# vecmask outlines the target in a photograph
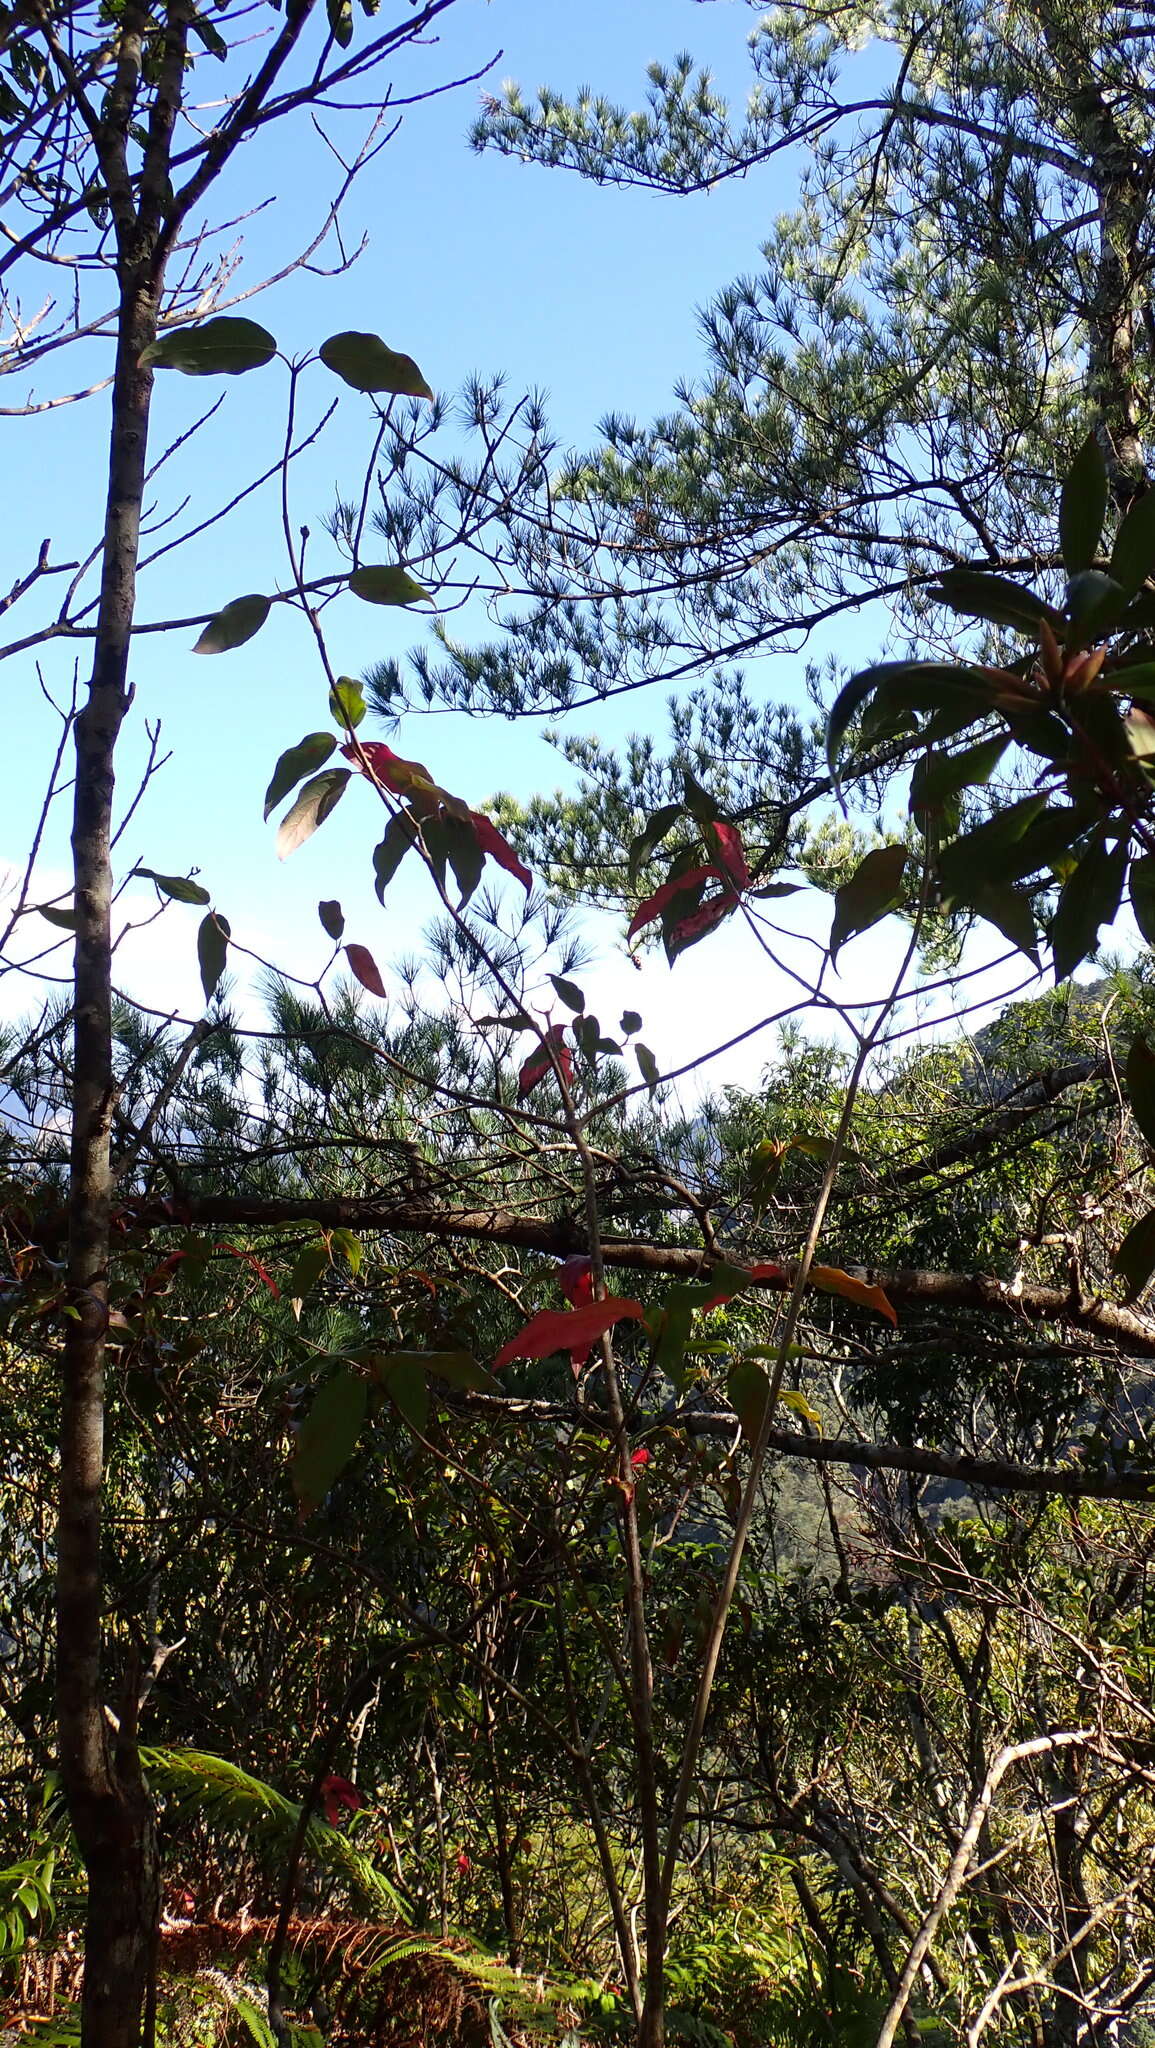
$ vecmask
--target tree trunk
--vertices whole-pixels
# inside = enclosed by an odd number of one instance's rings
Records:
[[[151,1807],[136,1754],[136,1678],[130,1674],[120,1705],[120,1731],[114,1742],[106,1706],[102,1660],[103,1604],[101,1538],[109,1246],[113,1189],[110,1146],[115,1087],[111,1027],[111,856],[115,748],[129,699],[127,670],[133,615],[152,373],[139,358],[156,333],[157,291],[143,263],[134,274],[122,274],[100,603],[90,688],[76,727],[76,775],[72,839],[76,917],[73,1118],[69,1204],[68,1317],[64,1346],[57,1602],[57,1677],[60,1762],[64,1788],[89,1883],[82,2018],[84,2048],[138,2048],[148,1991],[159,1906],[159,1881]]]

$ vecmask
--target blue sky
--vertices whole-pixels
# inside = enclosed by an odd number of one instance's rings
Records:
[[[507,77],[570,91],[586,82],[633,105],[642,103],[645,63],[689,48],[735,96],[750,83],[745,38],[756,17],[738,0],[636,0],[627,8],[608,0],[462,0],[445,18],[439,45],[409,53],[394,74],[399,95],[493,64],[484,80],[416,107],[352,193],[345,224],[349,243],[368,233],[367,251],[339,278],[299,274],[247,307],[296,356],[345,327],[372,329],[416,356],[433,385],[451,391],[471,372],[505,371],[511,392],[544,385],[562,439],[583,444],[607,409],[651,415],[702,362],[697,310],[739,272],[753,267],[774,215],[792,203],[792,166],[786,161],[692,199],[606,188],[467,148],[480,91]],[[355,788],[319,836],[281,867],[260,816],[263,791],[277,753],[326,721],[324,685],[305,629],[281,609],[248,647],[210,661],[191,655],[192,632],[137,639],[132,664],[138,695],[121,786],[143,758],[145,718],[162,720],[163,748],[172,754],[124,838],[123,853],[168,873],[196,867],[239,937],[299,972],[314,973],[325,953],[314,909],[321,896],[344,902],[351,936],[371,946],[382,964],[412,947],[432,904],[422,885],[396,884],[382,913],[368,884],[376,822],[368,789]],[[84,553],[98,530],[107,406],[101,397],[36,418],[5,422],[10,500],[21,512],[9,536],[4,586],[20,573],[42,535],[53,534],[56,558]],[[664,1066],[773,1007],[763,971],[738,933],[719,935],[669,975],[661,962],[637,976],[605,928],[606,959],[588,983],[605,1017],[620,1003],[655,1012],[646,1029]],[[158,536],[171,539],[273,459],[283,432],[285,377],[277,365],[229,385],[220,411],[158,475],[157,517],[188,505]],[[244,182],[227,193],[231,213],[274,199],[240,229],[241,288],[282,264],[311,233],[332,185],[332,157],[306,124],[279,127],[239,157]],[[139,605],[142,619],[188,614],[285,581],[277,499],[266,489],[230,519],[144,575]],[[565,772],[536,725],[443,717],[406,720],[399,744],[475,804],[500,786],[525,797]],[[195,1004],[195,912],[177,909],[124,947],[124,979],[135,995],[164,1009]],[[372,429],[368,404],[348,393],[325,439],[293,469],[294,519],[317,532],[334,490],[356,476]],[[52,726],[38,708],[33,656],[9,664],[9,688],[19,691],[19,777],[9,802],[0,853],[14,862],[26,844]],[[414,619],[345,599],[327,615],[335,664],[347,674],[413,641]],[[171,374],[158,378],[152,445],[159,454],[220,395],[216,385]],[[600,714],[578,714],[578,728],[610,735],[665,722],[660,692]],[[88,349],[37,391],[43,397],[101,374],[101,352]],[[760,664],[765,689],[786,696],[799,688],[802,660],[788,655]],[[320,369],[303,384],[302,418],[317,416],[335,388]],[[719,1073],[754,1078],[763,1054],[746,1049],[724,1061]],[[59,828],[46,841],[49,880],[61,886],[64,840]],[[61,688],[72,662],[56,649],[43,658],[44,678]],[[815,929],[825,932],[829,907],[816,903]],[[358,124],[333,129],[348,149]]]

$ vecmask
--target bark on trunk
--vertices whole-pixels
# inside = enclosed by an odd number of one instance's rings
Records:
[[[133,616],[152,374],[139,357],[156,333],[157,288],[143,263],[135,276],[123,276],[115,375],[100,609],[90,690],[76,729],[76,776],[72,838],[76,917],[73,1123],[69,1207],[69,1316],[64,1345],[57,1591],[57,1677],[60,1760],[63,1783],[89,1883],[82,2018],[84,2048],[138,2048],[148,1995],[159,1906],[159,1879],[151,1804],[141,1778],[135,1743],[135,1683],[126,1684],[117,1738],[107,1712],[102,1653],[101,1499],[104,1462],[105,1350],[112,1185],[110,1144],[114,1089],[111,1025],[111,842],[116,744],[128,703],[127,668]]]

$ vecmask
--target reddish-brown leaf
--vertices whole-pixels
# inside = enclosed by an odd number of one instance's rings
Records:
[[[557,1276],[559,1288],[572,1305],[579,1306],[593,1299],[592,1260],[586,1255],[572,1255],[564,1261]]]
[[[550,1047],[568,1084],[573,1080],[573,1056],[565,1040],[566,1026],[552,1025],[546,1035],[546,1043],[527,1059],[520,1070],[518,1080],[518,1096],[521,1100],[548,1075],[556,1070],[550,1055]]]
[[[495,1371],[519,1358],[543,1358],[558,1352],[569,1352],[576,1362],[586,1359],[595,1340],[621,1320],[640,1320],[644,1314],[641,1304],[633,1298],[608,1297],[568,1311],[542,1310],[515,1336],[502,1347],[494,1361]]]
[[[365,947],[356,943],[346,946],[345,951],[349,966],[356,978],[368,991],[382,999],[386,998],[386,989],[372,953]]]
[[[336,1825],[343,1810],[356,1811],[366,1804],[364,1797],[348,1779],[337,1774],[329,1774],[321,1780],[320,1791],[321,1801],[326,1820],[332,1825]]]
[[[823,1291],[834,1294],[872,1310],[897,1326],[897,1313],[882,1288],[854,1278],[841,1269],[820,1265],[812,1265],[808,1283]]]
[[[686,893],[710,879],[725,880],[724,870],[712,864],[693,869],[665,883],[639,906],[628,928],[627,939],[631,939],[639,931],[659,917],[666,906],[681,894]]]
[[[744,889],[750,883],[750,875],[740,834],[736,826],[724,821],[714,819],[707,828],[717,842],[720,860],[728,875],[737,888]]]
[[[713,896],[673,927],[667,939],[667,950],[671,957],[717,926],[736,908],[736,899],[732,893]]]
[[[523,886],[528,894],[532,886],[532,875],[491,820],[483,814],[470,810],[469,819],[480,847],[504,869],[515,877]]]

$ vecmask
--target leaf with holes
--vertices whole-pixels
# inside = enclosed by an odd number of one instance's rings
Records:
[[[326,367],[354,389],[368,393],[382,392],[432,400],[433,393],[415,361],[406,354],[392,350],[374,333],[347,331],[328,338],[319,348],[319,357]]]
[[[208,655],[231,651],[252,639],[266,622],[271,606],[271,600],[260,594],[248,594],[232,600],[208,621],[192,650],[196,654]]]
[[[279,828],[275,844],[278,858],[284,860],[311,837],[330,814],[344,793],[350,777],[350,770],[333,768],[309,779]]]

